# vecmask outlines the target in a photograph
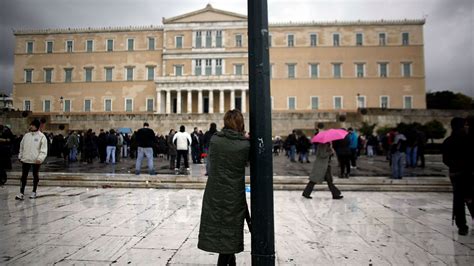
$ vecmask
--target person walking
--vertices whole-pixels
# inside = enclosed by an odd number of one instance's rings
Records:
[[[297,143],[296,130],[293,130],[291,134],[290,133],[285,141],[286,143],[285,147],[286,146],[287,146],[289,150],[289,155],[291,163],[292,162],[296,162],[295,158],[296,154],[296,145]]]
[[[472,218],[474,218],[473,185],[472,175],[473,151],[468,147],[472,145],[473,140],[468,137],[468,133],[466,130],[466,122],[464,118],[456,117],[451,120],[452,134],[442,143],[442,153],[443,163],[449,167],[449,175],[453,188],[453,218],[457,226],[459,235],[467,235],[469,232],[469,228],[466,223],[465,203],[467,206]]]
[[[140,175],[141,170],[141,166],[144,156],[147,160],[148,171],[149,175],[155,175],[156,173],[154,169],[153,158],[153,147],[156,143],[155,132],[149,128],[149,123],[145,122],[142,128],[137,131],[135,135],[135,139],[137,146],[137,156],[135,168],[135,174]]]
[[[390,149],[391,157],[392,179],[402,179],[404,172],[405,164],[406,138],[403,133],[399,133],[397,129],[395,129],[394,132],[393,142]]]
[[[7,181],[7,174],[6,170],[11,170],[12,168],[11,155],[12,157],[12,146],[11,146],[14,139],[14,136],[9,128],[9,127],[0,124],[0,185],[4,185]]]
[[[177,149],[177,161],[175,170],[177,174],[178,173],[179,173],[181,157],[182,157],[184,161],[184,165],[187,171],[189,172],[189,161],[188,163],[189,146],[191,145],[192,141],[191,137],[189,133],[185,132],[185,126],[181,124],[179,132],[177,132],[174,136],[172,140],[176,145]]]
[[[339,189],[334,185],[332,175],[330,163],[331,156],[335,153],[330,142],[326,143],[318,143],[318,147],[316,153],[316,157],[309,177],[309,181],[307,185],[302,194],[302,196],[306,198],[311,199],[311,194],[313,190],[315,184],[321,183],[325,180],[332,195],[332,199],[342,199],[343,197]]]
[[[27,181],[27,177],[30,170],[32,167],[33,175],[33,190],[30,196],[31,199],[35,199],[37,196],[37,189],[39,181],[39,170],[41,165],[47,156],[47,140],[44,134],[39,131],[40,125],[40,121],[35,119],[30,123],[29,130],[30,132],[26,133],[23,137],[20,144],[20,148],[18,156],[19,159],[22,164],[22,171],[20,193],[14,199],[20,200],[24,200],[24,193]]]
[[[217,131],[217,126],[215,123],[211,123],[210,126],[209,130],[204,134],[203,143],[203,147],[204,151],[208,157],[209,153],[209,149],[210,141],[212,137]],[[209,172],[209,168],[210,162],[209,164],[209,159],[207,156],[206,160],[206,171],[205,175],[207,176]]]
[[[202,206],[198,242],[198,248],[205,251],[219,254],[217,265],[236,265],[235,254],[244,251],[244,241],[243,232],[245,219],[249,216],[245,193],[245,167],[249,159],[250,143],[248,139],[244,136],[244,119],[240,111],[236,110],[231,110],[226,113],[224,117],[224,127],[222,131],[218,132],[211,138],[209,148],[210,169],[208,179],[204,193]]]
[[[106,151],[107,155],[106,156],[106,160],[105,162],[107,165],[110,161],[113,165],[114,164],[116,163],[115,159],[115,153],[117,142],[117,137],[114,129],[111,129],[106,137]]]
[[[309,155],[308,155],[310,147],[311,147],[311,142],[303,132],[301,132],[299,137],[297,141],[297,149],[299,153],[299,161],[302,163],[307,162],[305,163],[310,163],[309,159]]]
[[[191,135],[192,140],[191,147],[192,159],[194,164],[199,164],[201,163],[200,154],[201,154],[200,149],[200,138],[199,134],[198,129],[199,128],[195,127],[193,132]]]
[[[357,133],[354,129],[350,127],[348,130],[349,131],[350,139],[349,137],[350,142],[349,147],[350,147],[351,155],[351,168],[356,169],[357,167],[357,163],[356,165],[357,159],[357,154],[358,154],[357,150],[359,142],[359,137]]]
[[[175,134],[176,133],[174,129],[171,129],[168,136],[167,140],[168,148],[168,154],[170,158],[169,161],[170,159],[169,169],[172,170],[175,168],[176,157],[177,155],[177,150],[176,146],[173,141],[173,138]]]

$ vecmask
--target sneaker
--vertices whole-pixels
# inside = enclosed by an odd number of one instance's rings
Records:
[[[24,194],[18,194],[20,195],[16,195],[15,199],[18,200],[24,200]]]
[[[467,226],[463,227],[462,227],[458,229],[458,234],[460,235],[464,235],[462,236],[468,235],[469,231],[469,227]]]
[[[32,194],[28,197],[31,199],[35,199],[37,196],[36,192],[32,192]]]

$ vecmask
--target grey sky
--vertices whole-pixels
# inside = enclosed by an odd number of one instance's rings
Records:
[[[270,22],[347,20],[398,19],[410,18],[417,19],[426,17],[427,21],[424,28],[426,87],[427,91],[450,90],[474,96],[474,1],[470,0],[268,0]],[[161,25],[162,17],[170,17],[203,8],[209,2],[216,8],[243,14],[247,13],[247,0],[0,0],[0,91],[10,92],[12,87],[14,39],[11,28],[18,29],[60,28],[141,25]]]

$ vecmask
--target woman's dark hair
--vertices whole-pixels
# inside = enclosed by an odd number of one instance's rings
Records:
[[[235,131],[243,133],[244,131],[244,119],[242,114],[239,110],[236,109],[232,110],[228,110],[224,116],[224,128],[229,129],[231,129]]]
[[[218,132],[217,131],[217,125],[215,123],[211,123],[210,126],[209,132],[210,131],[212,133]]]

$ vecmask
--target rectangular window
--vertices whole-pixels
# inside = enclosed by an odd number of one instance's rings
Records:
[[[46,52],[49,53],[53,53],[53,41],[47,41],[47,47]]]
[[[133,76],[134,70],[133,72],[134,68],[132,67],[126,67],[126,73],[127,81],[133,81]]]
[[[216,73],[214,74],[218,75],[222,75],[222,59],[216,59],[216,71],[215,69]]]
[[[148,40],[148,50],[155,50],[155,38],[151,37],[149,37]]]
[[[364,77],[364,64],[362,63],[357,63],[356,66],[356,76],[360,78],[363,77]]]
[[[134,49],[134,39],[128,39],[128,45],[127,43],[128,47],[128,51],[133,51]]]
[[[25,71],[25,82],[28,83],[32,83],[32,76],[33,70],[31,69],[27,69],[23,70]]]
[[[202,73],[202,64],[200,59],[196,59],[198,60],[195,60],[195,74],[196,76],[200,76]]]
[[[182,76],[183,74],[183,66],[181,65],[175,65],[175,76]]]
[[[114,48],[114,40],[110,39],[108,40],[107,41],[107,52],[112,52]]]
[[[176,36],[176,41],[175,39],[176,44],[176,48],[182,48],[183,46],[183,36]]]
[[[43,111],[46,112],[50,112],[51,110],[51,101],[49,100],[44,100],[43,105]]]
[[[28,54],[32,54],[33,52],[34,42],[30,41],[28,42],[27,43],[27,52]]]
[[[362,46],[363,44],[363,34],[361,33],[356,33],[356,45],[358,46]]]
[[[154,80],[155,72],[155,67],[151,66],[148,66],[147,69],[147,80],[151,81]]]
[[[317,45],[317,35],[315,34],[311,34],[310,37],[310,46],[312,47],[316,47]]]
[[[296,64],[287,64],[288,72],[288,78],[292,79],[296,77]]]
[[[408,32],[404,32],[403,34],[402,32],[402,45],[406,46],[409,45],[409,34]]]
[[[208,76],[212,74],[212,60],[210,59],[206,59],[205,62],[206,63],[205,70],[205,75]]]
[[[147,99],[147,112],[153,112],[154,110],[154,99],[150,98],[151,99]]]
[[[68,83],[72,82],[72,70],[74,69],[70,68],[63,69],[65,70],[65,82]]]
[[[113,68],[105,68],[106,76],[106,80],[107,82],[111,82],[112,80],[113,72]]]
[[[333,100],[334,102],[333,101],[333,106],[335,110],[338,110],[343,108],[343,104],[342,97],[340,96],[334,96]]]
[[[333,36],[333,46],[337,46],[336,47],[340,45],[340,35],[338,33],[334,33]]]
[[[379,76],[382,77],[387,77],[388,75],[388,63],[379,63]]]
[[[66,40],[66,50],[68,53],[72,53],[73,51],[73,42],[72,40],[68,40],[67,42]]]
[[[334,63],[333,66],[333,74],[334,78],[340,78],[342,77],[341,64],[342,63]]]
[[[52,81],[52,70],[54,69],[49,68],[48,69],[44,69],[45,73],[45,82],[47,83],[51,83]]]
[[[222,46],[222,31],[216,31],[216,46],[217,48],[221,48]]]
[[[243,75],[243,64],[238,64],[234,65],[235,67],[235,75],[239,75],[237,76]]]
[[[89,99],[85,99],[84,102],[84,111],[86,112],[90,112],[91,110],[91,100]]]
[[[289,97],[288,98],[288,110],[295,110],[296,108],[296,97],[292,96],[291,96]]]
[[[412,109],[413,105],[412,107],[412,96],[404,96],[404,103],[403,101],[404,105],[403,108],[406,109]]]
[[[389,108],[389,97],[387,96],[381,96],[380,99],[380,107],[383,109]]]
[[[71,112],[71,100],[64,100],[64,112]]]
[[[128,112],[132,112],[133,110],[133,99],[126,99],[125,102],[125,111]]]
[[[85,82],[91,82],[92,80],[92,68],[85,68]]]
[[[235,36],[235,46],[238,47],[242,47],[242,35],[240,34],[236,35]]]
[[[211,48],[212,44],[212,31],[206,31],[206,48]]]
[[[293,34],[289,34],[288,36],[287,34],[287,46],[290,47],[294,47],[294,36]]]
[[[27,111],[31,111],[31,101],[29,100],[25,100],[24,103],[24,110]]]
[[[195,47],[197,48],[201,48],[202,46],[202,33],[201,31],[197,31],[196,34],[195,43]]]
[[[93,40],[87,40],[86,43],[86,52],[93,52]]]
[[[310,77],[314,79],[314,78],[318,78],[318,64],[310,64]]]
[[[311,99],[311,109],[315,110],[318,109],[319,109],[319,97],[312,96]]]
[[[385,46],[386,44],[386,34],[384,33],[379,33],[379,45],[381,46]]]
[[[112,100],[110,99],[105,99],[104,106],[104,111],[107,112],[111,112],[112,110]]]
[[[358,95],[357,98],[357,107],[360,108],[366,108],[366,97],[364,96]]]
[[[411,63],[407,62],[406,63],[402,63],[402,71],[403,77],[411,77]]]

